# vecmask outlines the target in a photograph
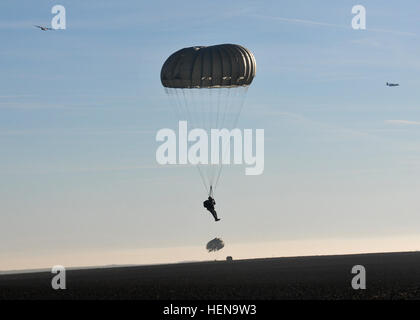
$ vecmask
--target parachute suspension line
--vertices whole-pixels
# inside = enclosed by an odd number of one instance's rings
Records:
[[[219,128],[221,129],[225,128],[228,124],[228,120],[231,107],[235,100],[234,99],[234,94],[237,92],[236,88],[226,88],[224,102],[224,106],[222,106],[223,111],[222,115],[222,119]],[[219,159],[220,162],[218,166],[215,166],[212,179],[212,184],[215,190],[217,187],[218,181],[220,177],[223,165],[223,151],[228,151],[226,150],[222,150],[222,153]],[[230,91],[234,89],[233,93]],[[228,129],[234,129],[229,127]]]
[[[219,119],[220,103],[220,98],[222,90],[222,88],[218,88],[217,90],[218,92],[217,106],[216,119],[216,128],[219,128]]]
[[[176,99],[172,99],[171,96],[174,96],[174,90],[176,90],[177,89],[169,88],[164,87],[165,92],[167,97],[170,104],[171,105],[173,105],[173,100],[175,100],[176,108],[171,108],[170,109],[175,119],[179,119],[180,115],[180,113],[179,108],[177,104],[177,100]],[[175,111],[173,110],[175,109]]]
[[[213,122],[214,110],[215,105],[214,107],[213,99],[214,88],[210,88],[206,89],[207,92],[203,91],[204,99],[207,103],[206,108],[206,118],[207,124],[206,131],[209,137],[211,137],[211,129],[215,128],[215,123]],[[212,178],[214,169],[212,165],[211,164],[207,166],[207,170],[210,188],[211,190],[212,188],[212,182],[213,184]],[[211,158],[210,161],[211,163]]]
[[[199,107],[195,98],[195,94],[199,91],[195,89],[191,89],[195,91],[188,91],[186,94],[185,90],[181,89],[183,94],[183,100],[188,114],[187,118],[192,122],[191,125],[192,128],[197,128],[198,126],[197,117],[198,113],[197,111],[194,115],[194,110],[190,110],[190,109],[194,109],[198,110]],[[209,190],[209,186],[208,186],[202,169],[198,163],[196,166],[206,192]]]
[[[206,192],[210,189],[207,186],[205,178],[200,168],[200,167],[198,163],[196,166],[200,175],[201,179],[203,183],[203,185],[206,191]],[[211,185],[210,188],[211,190]]]
[[[186,92],[188,93],[183,92],[184,94],[184,99],[185,103],[187,106],[187,110],[191,110],[189,118],[192,122],[191,125],[192,128],[198,128],[199,124],[197,119],[200,119],[199,114],[200,107],[198,101],[200,101],[200,99],[199,98],[197,102],[197,93],[200,94],[200,90],[198,89],[191,89]],[[201,168],[199,163],[196,166],[201,178],[204,187],[207,193],[208,189],[209,191],[209,185],[208,187],[207,182],[203,172],[204,168]],[[190,115],[193,114],[194,116]]]
[[[209,197],[212,197],[213,199],[213,189],[212,185],[210,185],[209,192]]]
[[[170,93],[176,96],[175,102],[178,115],[178,120],[184,120],[191,121],[191,124],[194,128],[196,121],[189,109],[189,107],[191,103],[188,102],[188,94],[185,93],[184,89],[179,89],[182,94],[182,98],[178,90],[178,88],[170,88],[172,89]],[[198,171],[202,181],[204,188],[206,192],[210,189],[207,185],[206,180],[199,165],[196,165]]]
[[[180,113],[178,118],[177,119],[178,121],[185,120],[186,115],[188,114],[185,103],[183,102],[181,96],[180,98],[180,93],[179,93],[178,88],[174,88],[175,95],[176,97],[175,102],[176,100],[176,107],[179,109]],[[182,89],[179,89],[182,93],[183,92]]]
[[[247,86],[236,88],[214,88],[198,89],[164,88],[168,96],[176,97],[175,101],[176,111],[179,120],[185,120],[189,121],[188,128],[199,128],[198,120],[202,123],[201,128],[207,131],[209,138],[209,143],[211,143],[211,129],[221,129],[225,128],[229,130],[236,128],[241,113],[248,88]],[[219,164],[210,164],[206,165],[198,164],[196,166],[206,192],[213,194],[219,183],[223,167],[223,152],[219,158]],[[211,152],[209,155],[211,162]],[[228,150],[221,150],[226,152]]]
[[[203,123],[201,128],[202,128],[205,130],[209,129],[208,128],[207,113],[207,106],[209,102],[204,99],[203,100],[204,91],[202,91],[207,89],[200,89],[196,92],[198,93],[197,98],[200,104],[201,104],[200,107],[202,115],[202,119]]]
[[[211,131],[210,131],[214,125],[213,116],[214,118],[214,107],[212,89],[208,89],[208,112],[208,120],[209,118],[208,127],[208,132],[211,133]]]
[[[248,86],[245,86],[242,95],[240,95],[240,99],[238,109],[232,128],[234,129],[237,125],[241,111],[242,111],[243,107],[247,92],[248,92]],[[221,165],[220,165],[216,180],[214,186],[215,189],[218,185],[222,170],[223,166]],[[237,88],[240,90],[242,90],[242,88]]]
[[[221,98],[221,94],[226,91],[222,88],[214,88],[209,90],[209,94],[208,101],[210,101],[209,107],[210,125],[208,129],[210,140],[211,145],[211,129],[221,129],[219,122],[220,116]],[[209,182],[212,187],[214,182],[214,181],[218,168],[218,164],[212,164],[208,166],[209,170]],[[211,158],[211,153],[210,156]]]
[[[217,129],[223,129],[220,125],[220,117],[221,101],[221,97],[222,95],[226,96],[226,90],[223,88],[217,88],[217,98],[217,110],[215,110],[215,124],[214,128]],[[214,165],[212,169],[212,173],[210,181],[211,187],[212,188],[218,169],[218,165]],[[226,99],[222,99],[222,101],[226,102]]]
[[[222,114],[222,119],[220,127],[223,128],[225,123],[225,120],[229,104],[230,104],[230,89],[232,88],[227,88],[227,94],[226,96],[224,110]]]
[[[209,137],[211,138],[211,129],[221,129],[218,122],[220,109],[220,97],[222,88],[214,88],[216,89],[209,90],[209,95],[210,105],[211,125],[209,128]],[[215,175],[217,171],[218,167],[217,165],[212,165],[210,166],[209,166],[211,170],[210,175],[210,180],[209,180],[212,187],[213,187],[214,179]],[[211,139],[210,140],[210,146],[211,144]]]
[[[181,89],[182,91],[183,96],[186,110],[187,110],[187,118],[189,118],[185,120],[190,120],[192,122],[192,126],[196,125],[195,124],[195,119],[190,111],[190,104],[192,103],[189,103],[188,98],[185,91],[186,90],[188,89]]]
[[[192,89],[190,90],[191,94],[191,102],[194,107],[197,121],[196,124],[196,128],[205,128],[205,123],[204,119],[203,110],[204,103],[201,99],[200,97],[202,93],[200,89]]]
[[[183,90],[184,103],[186,107],[186,109],[189,113],[188,117],[192,122],[190,127],[195,128],[200,128],[205,129],[209,128],[211,124],[206,121],[205,115],[202,114],[207,112],[208,105],[210,105],[206,99],[203,99],[203,89],[188,89],[188,91]],[[210,174],[211,176],[209,165],[201,166],[198,164],[194,166],[196,166],[206,192],[209,192],[210,187],[211,183]],[[201,124],[202,125],[198,124],[200,119]],[[202,116],[198,116],[201,114]]]
[[[233,125],[229,119],[232,115],[232,106],[234,106],[236,101],[236,96],[239,88],[227,88],[227,95],[225,107],[225,112],[224,110],[221,126],[223,129],[226,125],[230,124],[229,129],[234,129]],[[223,166],[223,155],[226,151],[227,153],[227,147],[229,146],[226,146],[226,150],[222,150],[222,153],[219,166],[217,172],[215,172],[215,179],[214,188],[216,189],[220,178]]]
[[[217,129],[223,129],[223,126],[221,125],[220,118],[221,109],[225,111],[226,113],[227,106],[226,108],[227,102],[228,104],[227,99],[222,99],[223,103],[221,104],[220,98],[222,93],[223,94],[227,97],[229,96],[225,93],[228,92],[225,88],[218,88],[214,90],[217,90],[218,92],[217,105],[217,110],[214,110],[215,111],[216,115],[216,121],[214,124],[214,128]],[[221,164],[214,164],[210,166],[211,168],[211,176],[209,180],[211,185],[213,186],[214,180],[218,171],[218,169]],[[210,134],[210,139],[211,137],[211,132],[209,132]],[[210,140],[210,145],[211,143],[211,138]],[[216,107],[212,108],[215,109]]]
[[[161,70],[161,82],[164,87],[171,88],[168,92],[178,101],[177,107],[180,112],[184,111],[183,120],[191,121],[192,126],[202,124],[201,128],[211,133],[211,128],[224,129],[233,129],[228,126],[226,121],[229,120],[229,124],[236,126],[243,104],[237,98],[237,87],[242,93],[242,87],[250,85],[255,75],[256,65],[252,52],[242,46],[231,44],[225,44],[206,47],[196,47],[184,48],[172,54],[164,63]],[[218,164],[213,165],[209,164],[212,170],[207,172],[208,181],[205,178],[204,164],[200,163],[197,167],[205,187],[209,187],[208,191],[213,193],[219,180],[223,164],[223,152],[221,158],[219,154]],[[178,69],[181,65],[192,71],[190,73],[180,74]],[[232,86],[223,85],[228,77],[231,81]],[[230,72],[222,66],[231,66]],[[211,90],[207,98],[205,90]],[[218,91],[218,99],[216,102],[216,91]],[[218,169],[216,184],[214,184],[216,175]],[[218,64],[223,68],[215,68]],[[185,83],[191,83],[189,88]],[[224,150],[214,150],[219,153]],[[200,59],[202,63],[196,63]],[[194,101],[201,97],[200,101]],[[208,78],[211,73],[212,79]],[[215,109],[217,103],[217,113]],[[220,101],[223,97],[227,98]],[[239,107],[236,113],[236,107]]]
[[[200,90],[201,89],[196,89],[192,88],[194,89],[190,89],[190,93],[191,103],[192,104],[194,109],[197,116],[197,122],[196,124],[197,128],[203,128],[203,124],[204,124],[203,120],[203,116],[200,111],[202,111],[202,105],[200,105],[199,100],[199,98],[197,98],[197,95],[200,94],[198,90]]]
[[[242,90],[243,88],[243,92],[240,96],[240,100],[238,108],[238,112],[237,110],[236,115],[233,125],[233,129],[234,128],[236,127],[241,113],[244,105],[244,103],[248,90],[249,87],[247,86],[244,87],[239,89]]]
[[[203,93],[202,89],[192,89],[192,96],[194,108],[195,108],[197,117],[201,122],[200,128],[206,130],[206,121],[205,116],[206,108],[206,102],[203,98],[202,99]],[[206,192],[208,192],[210,187],[210,184],[208,176],[209,176],[208,171],[208,166],[206,166],[200,167],[200,164],[197,164],[197,167],[200,173],[201,177],[204,182]],[[199,124],[197,123],[196,127],[198,128]],[[204,115],[203,113],[204,110]]]
[[[173,88],[173,94],[175,95],[176,99],[175,98],[176,107],[179,112],[179,117],[176,119],[179,120],[177,121],[182,120],[183,114],[185,114],[184,108],[179,96],[178,90],[177,88]]]
[[[199,92],[201,92],[200,101],[204,101],[204,118],[206,127],[204,128],[207,132],[210,130],[211,124],[210,112],[211,102],[210,98],[211,96],[211,89],[206,89]],[[206,92],[208,95],[208,97],[206,97]],[[208,93],[205,91],[209,91]]]
[[[209,134],[210,129],[212,125],[210,118],[211,96],[211,90],[213,89],[208,88],[204,88],[200,90],[198,90],[199,94],[199,101],[200,101],[202,105],[201,106],[203,117],[203,125],[202,129],[207,130],[205,131]],[[212,168],[211,164],[206,166],[206,172],[207,180],[210,186],[212,182],[211,179],[212,172]]]
[[[197,128],[203,128],[204,122],[203,123],[202,109],[202,105],[200,105],[200,101],[198,97],[197,99],[197,95],[201,92],[198,91],[201,89],[191,89],[192,91],[192,104],[194,105],[195,113],[197,116],[197,124],[196,122]]]

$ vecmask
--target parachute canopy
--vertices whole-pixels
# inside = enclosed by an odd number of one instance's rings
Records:
[[[223,248],[224,247],[224,243],[222,239],[215,237],[217,238],[215,238],[207,243],[206,250],[207,248],[208,252],[217,251]]]
[[[239,45],[231,44],[222,44],[211,46],[197,46],[184,48],[172,54],[165,62],[161,70],[161,81],[163,86],[169,88],[207,88],[230,87],[247,86],[251,84],[256,72],[256,62],[252,53],[247,49]]]
[[[233,44],[222,44],[210,46],[197,46],[180,49],[168,57],[161,68],[161,82],[173,106],[172,110],[177,120],[187,120],[189,129],[199,128],[204,129],[209,135],[212,129],[225,129],[232,130],[236,127],[244,102],[247,91],[256,74],[256,61],[251,51],[239,45]],[[222,163],[217,164],[200,162],[196,165],[206,191],[212,196],[218,184],[222,169]],[[229,151],[227,146],[221,153]]]

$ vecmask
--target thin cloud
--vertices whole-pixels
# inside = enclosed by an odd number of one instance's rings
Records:
[[[23,136],[46,135],[100,135],[127,135],[134,134],[132,135],[147,134],[155,134],[155,131],[151,130],[138,130],[134,129],[120,130],[105,129],[103,130],[81,129],[74,129],[70,128],[66,129],[58,128],[49,129],[19,130],[0,130],[0,136]]]
[[[401,120],[385,120],[385,123],[389,124],[398,125],[420,125],[420,121]]]
[[[260,18],[265,19],[269,19],[286,23],[290,23],[306,25],[337,28],[344,29],[352,29],[350,25],[348,26],[342,25],[323,22],[311,20],[291,18],[271,16],[267,15],[257,14],[251,14],[250,17]],[[365,31],[369,31],[385,33],[398,35],[413,36],[417,36],[416,33],[400,31],[391,30],[378,28],[371,28],[367,27]]]
[[[398,35],[413,36],[417,36],[417,34],[412,32],[397,31],[385,29],[375,28],[368,28],[365,30],[371,31],[385,33]]]
[[[49,109],[106,109],[110,108],[101,102],[79,103],[56,104],[49,102],[15,102],[9,101],[11,102],[0,102],[0,109],[19,109],[26,110]]]
[[[38,21],[31,20],[28,20],[24,21],[4,21],[0,22],[0,30],[4,30],[21,29],[19,30],[25,29],[32,29],[34,24],[40,24],[40,22]]]
[[[310,20],[292,18],[278,17],[259,14],[252,14],[249,16],[253,17],[265,19],[269,19],[288,23],[293,23],[311,25],[322,26],[340,28],[347,29],[350,27],[343,26],[341,25],[322,22]]]
[[[156,170],[169,169],[192,168],[196,166],[189,164],[160,165],[158,164],[147,164],[145,165],[138,165],[116,166],[109,166],[75,167],[55,167],[23,168],[19,168],[11,169],[6,167],[4,171],[0,166],[0,174],[5,175],[9,174],[16,175],[29,175],[62,174],[74,174],[95,173],[118,172],[124,171],[145,170]],[[151,179],[157,179],[156,177]]]

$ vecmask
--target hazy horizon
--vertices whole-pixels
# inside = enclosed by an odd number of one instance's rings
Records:
[[[304,256],[331,255],[406,252],[415,252],[420,251],[420,236],[411,236],[398,237],[354,239],[326,239],[307,241],[296,241],[268,242],[248,244],[232,244],[214,253],[208,253],[203,246],[174,247],[170,248],[119,249],[109,250],[81,250],[72,253],[68,252],[35,259],[29,255],[24,258],[11,256],[9,268],[5,263],[6,269],[0,268],[0,274],[9,272],[16,273],[34,270],[49,270],[52,266],[61,264],[68,268],[92,268],[140,265],[169,264],[175,263],[223,260],[228,256],[232,256],[235,260],[246,259],[291,257]],[[12,269],[13,264],[18,265],[24,265],[28,263],[26,268]],[[72,264],[72,261],[78,261],[80,264]],[[330,245],[332,240],[334,241],[334,246]]]
[[[227,246],[219,254],[236,258],[258,255],[292,255],[362,251],[410,251],[419,249],[420,201],[420,101],[419,97],[420,45],[420,1],[409,0],[401,4],[374,0],[366,2],[367,30],[353,30],[351,26],[353,1],[324,1],[321,7],[317,1],[243,1],[239,3],[187,1],[182,7],[173,2],[162,1],[144,2],[59,1],[66,9],[67,29],[43,32],[33,25],[50,25],[54,1],[0,2],[0,33],[4,40],[1,47],[0,106],[0,270],[36,268],[59,264],[73,266],[134,263],[139,264],[211,258],[204,245],[216,236],[222,238]],[[249,89],[237,127],[265,130],[265,169],[261,176],[244,176],[244,166],[234,166],[224,169],[215,197],[221,222],[215,223],[201,204],[207,196],[195,168],[184,166],[159,166],[156,162],[156,132],[162,128],[178,128],[160,80],[160,70],[166,58],[175,51],[184,47],[237,42],[255,53],[257,75]],[[399,87],[387,87],[385,82],[399,82]]]

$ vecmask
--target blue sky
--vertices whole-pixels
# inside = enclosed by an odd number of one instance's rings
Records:
[[[228,244],[250,244],[258,242],[307,241],[308,252],[317,253],[317,248],[310,246],[313,239],[349,239],[417,235],[419,222],[420,98],[420,31],[420,2],[391,3],[379,1],[289,1],[181,1],[126,1],[122,3],[115,1],[2,1],[0,5],[0,69],[0,258],[0,269],[47,265],[59,253],[66,252],[74,265],[90,264],[76,255],[81,250],[105,252],[143,248],[168,248],[194,246],[204,249],[206,241],[220,235]],[[257,75],[249,91],[238,127],[265,129],[265,170],[263,176],[244,176],[242,167],[224,170],[216,200],[223,223],[215,225],[202,207],[203,191],[195,168],[158,168],[155,159],[157,129],[177,126],[159,79],[160,69],[167,56],[184,46],[238,43],[250,49],[257,59]],[[52,19],[51,8],[55,3],[66,7],[67,30],[44,32],[34,28],[34,24],[48,25]],[[351,30],[351,7],[362,3],[367,9],[367,31]],[[160,261],[139,255],[133,261],[139,264]],[[385,87],[387,81],[401,83],[399,88]],[[31,256],[34,260],[21,261],[20,256]],[[116,255],[112,263],[120,263]]]

